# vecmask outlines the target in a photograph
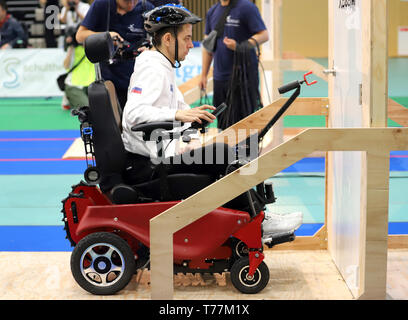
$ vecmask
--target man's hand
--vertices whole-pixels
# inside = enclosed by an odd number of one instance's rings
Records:
[[[117,42],[114,40],[124,41],[124,40],[120,35],[119,33],[112,31],[110,33],[109,31],[111,38],[115,41],[113,42]],[[117,43],[114,45],[118,45]]]
[[[237,45],[235,40],[233,39],[231,39],[227,37],[226,36],[223,40],[223,42],[227,47],[229,49],[233,51],[237,50],[236,49],[236,45]]]
[[[141,53],[147,50],[149,50],[149,48],[145,46],[141,46],[143,47],[139,47],[137,50],[138,53]]]
[[[4,45],[0,47],[0,50],[4,50],[10,48],[10,45],[7,43],[4,44]]]
[[[205,105],[201,106],[186,110],[178,110],[175,115],[175,120],[183,122],[197,122],[201,124],[203,119],[210,123],[212,123],[216,118],[214,115],[207,111],[208,109],[213,110],[217,109],[213,106]]]
[[[66,39],[66,44],[69,45],[73,43],[73,38],[70,36],[69,35]]]
[[[202,74],[201,75],[199,83],[199,87],[200,89],[205,91],[207,88],[208,79],[206,75]]]

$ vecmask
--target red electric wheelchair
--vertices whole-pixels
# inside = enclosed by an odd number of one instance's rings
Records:
[[[104,81],[98,73],[97,80],[88,87],[89,107],[83,107],[72,112],[79,118],[81,137],[85,146],[87,168],[84,174],[86,182],[82,181],[73,187],[67,198],[63,200],[63,219],[68,240],[74,248],[71,257],[71,270],[74,278],[81,287],[92,294],[103,295],[114,294],[124,288],[139,269],[149,268],[149,220],[214,182],[213,176],[198,174],[171,174],[166,177],[166,183],[171,191],[171,198],[163,199],[162,178],[133,185],[127,184],[123,176],[126,169],[126,154],[121,137],[121,109],[116,98],[114,86],[108,81]],[[271,184],[262,183],[213,211],[174,234],[174,273],[215,273],[230,272],[232,284],[242,293],[253,294],[262,290],[269,282],[269,270],[264,262],[263,245],[271,247],[278,244],[295,240],[295,234],[291,233],[263,240],[261,224],[264,218],[265,205],[274,202],[275,198]],[[97,65],[112,58],[114,49],[109,32],[88,37],[85,43],[85,49],[88,59]],[[300,87],[304,81],[295,81],[280,89],[281,93],[294,89],[297,90],[259,135],[260,140],[300,93]],[[131,130],[144,131],[146,137],[156,128],[167,130],[173,125],[168,123],[154,123],[140,125]],[[114,187],[108,191],[101,188],[100,181],[104,178],[114,182]],[[241,163],[236,163],[229,172],[239,167]]]

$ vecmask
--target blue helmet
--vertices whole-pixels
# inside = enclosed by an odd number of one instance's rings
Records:
[[[153,9],[144,14],[144,18],[145,20],[144,24],[145,30],[149,33],[154,33],[163,28],[168,27],[177,26],[185,24],[195,24],[203,20],[197,16],[193,14],[187,9],[181,5],[171,4],[167,4]]]

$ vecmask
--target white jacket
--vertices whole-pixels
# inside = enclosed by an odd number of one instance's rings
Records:
[[[144,141],[141,133],[130,131],[134,125],[148,122],[167,121],[175,121],[175,115],[177,110],[182,109],[188,109],[191,107],[184,102],[184,98],[177,86],[175,74],[170,62],[159,52],[155,51],[143,51],[137,58],[135,62],[134,71],[131,77],[128,92],[127,102],[124,109],[122,121],[123,132],[122,137],[126,151],[146,156],[153,159],[157,157],[157,150],[155,142],[151,141]],[[169,140],[164,141],[165,154],[167,157],[175,154],[176,150],[176,141],[172,141],[168,147]]]

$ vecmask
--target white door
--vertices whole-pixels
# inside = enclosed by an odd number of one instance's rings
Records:
[[[361,85],[362,81],[362,50],[361,1],[328,0],[333,2],[330,10],[333,17],[331,26],[334,34],[329,64],[336,73],[328,79],[332,80],[330,95],[330,110],[329,127],[338,128],[345,128],[362,127]],[[328,227],[332,232],[334,236],[330,238],[333,258],[339,270],[351,291],[356,297],[358,288],[359,261],[360,209],[360,195],[362,152],[332,152],[332,177],[328,181],[332,190],[331,204],[332,212],[332,218]],[[341,237],[342,241],[337,240]]]

